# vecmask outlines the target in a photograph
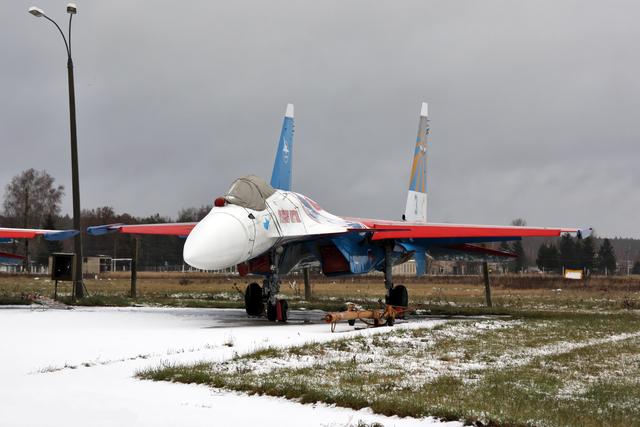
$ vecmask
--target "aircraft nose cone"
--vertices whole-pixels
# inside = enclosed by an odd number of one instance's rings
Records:
[[[231,267],[247,259],[249,238],[247,229],[240,220],[231,214],[219,212],[211,213],[196,225],[187,238],[183,251],[183,256],[186,263],[198,269],[213,270]]]

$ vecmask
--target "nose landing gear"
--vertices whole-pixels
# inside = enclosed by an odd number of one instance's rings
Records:
[[[269,321],[287,322],[288,318],[288,302],[283,299],[275,299],[277,292],[271,293],[269,285],[265,284],[263,288],[257,283],[253,282],[248,285],[244,294],[245,304],[245,309],[248,315],[252,317],[261,317],[265,312],[265,298],[266,300],[266,316]],[[273,303],[271,295],[275,301]],[[266,288],[266,295],[264,290]]]
[[[266,304],[266,315],[268,320],[273,321],[286,322],[288,318],[288,304],[286,300],[277,298],[280,288],[280,282],[278,274],[278,259],[282,252],[281,247],[279,252],[277,249],[272,253],[272,262],[273,260],[272,272],[266,276],[262,287],[257,283],[252,283],[247,286],[245,293],[245,307],[246,311],[249,316],[262,316],[265,311],[265,302]]]

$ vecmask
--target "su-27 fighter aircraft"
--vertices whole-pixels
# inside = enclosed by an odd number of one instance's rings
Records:
[[[250,283],[245,292],[246,312],[252,316],[262,316],[266,303],[266,315],[269,320],[287,321],[287,302],[277,298],[280,284],[279,277],[297,267],[319,263],[323,273],[328,276],[365,274],[375,269],[384,272],[384,282],[387,292],[387,303],[396,306],[408,306],[408,292],[403,285],[394,286],[391,267],[415,258],[419,275],[424,273],[426,257],[447,253],[461,253],[506,256],[510,254],[473,245],[479,243],[519,240],[523,237],[541,237],[558,236],[562,233],[576,233],[580,238],[584,232],[576,228],[545,228],[428,223],[426,174],[429,127],[427,103],[423,103],[421,110],[418,133],[411,170],[408,196],[403,221],[395,221],[342,217],[331,214],[307,196],[291,191],[294,109],[290,103],[287,107],[270,184],[256,176],[245,176],[234,181],[227,193],[216,199],[210,213],[198,223],[131,225],[118,224],[90,227],[88,233],[97,235],[113,232],[136,234],[157,234],[187,236],[183,251],[184,261],[198,269],[213,270],[237,266],[241,275],[256,274],[264,276],[263,284]]]
[[[23,238],[31,239],[36,237],[41,236],[47,240],[64,240],[73,237],[79,233],[79,231],[71,230],[53,230],[31,229],[5,228],[0,227],[0,243],[11,243],[14,239]],[[25,258],[23,256],[2,252],[0,250],[0,265],[19,265],[23,263]]]

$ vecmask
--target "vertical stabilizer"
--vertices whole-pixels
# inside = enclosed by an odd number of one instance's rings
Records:
[[[411,170],[410,181],[405,211],[403,218],[407,221],[414,222],[427,222],[427,140],[429,132],[428,115],[428,107],[427,103],[422,103],[420,115],[419,126]]]
[[[293,104],[287,104],[285,115],[283,122],[279,143],[276,155],[270,183],[273,188],[289,191],[291,190],[292,160],[293,141],[294,125],[294,108]]]

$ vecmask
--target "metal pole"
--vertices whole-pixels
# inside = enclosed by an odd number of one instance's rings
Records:
[[[50,18],[41,10],[37,8],[30,8],[28,12],[37,17],[43,17],[54,25],[59,32],[64,42],[68,60],[67,64],[68,72],[69,106],[70,112],[70,128],[72,176],[73,216],[74,229],[81,231],[80,214],[81,216],[78,162],[75,98],[74,81],[74,75],[71,46],[71,27],[73,15],[76,13],[75,5],[69,4],[66,9],[69,14],[68,33],[68,40],[60,27],[54,20]],[[76,256],[74,266],[74,298],[82,298],[84,295],[84,286],[82,274],[83,259],[82,248],[82,236],[80,232],[74,239],[74,251]]]
[[[308,301],[311,299],[312,295],[312,290],[310,282],[310,276],[309,267],[307,267],[303,269],[303,273],[305,290],[304,295],[305,293],[305,300]]]
[[[70,114],[70,128],[71,150],[72,172],[73,213],[73,222],[75,230],[81,230],[81,217],[79,179],[77,144],[76,112],[75,107],[74,74],[73,61],[69,53],[67,65],[68,69],[69,102]],[[75,275],[76,279],[74,283],[76,297],[81,299],[84,295],[84,289],[82,273],[83,258],[82,251],[82,233],[78,233],[75,237],[74,242],[74,250],[76,254],[75,271]]]
[[[484,261],[482,264],[485,289],[485,295],[487,307],[492,307],[491,292],[489,277],[488,261]]]
[[[137,262],[139,254],[139,238],[134,236],[133,241],[133,247],[131,265],[131,283],[130,298],[137,298]]]

